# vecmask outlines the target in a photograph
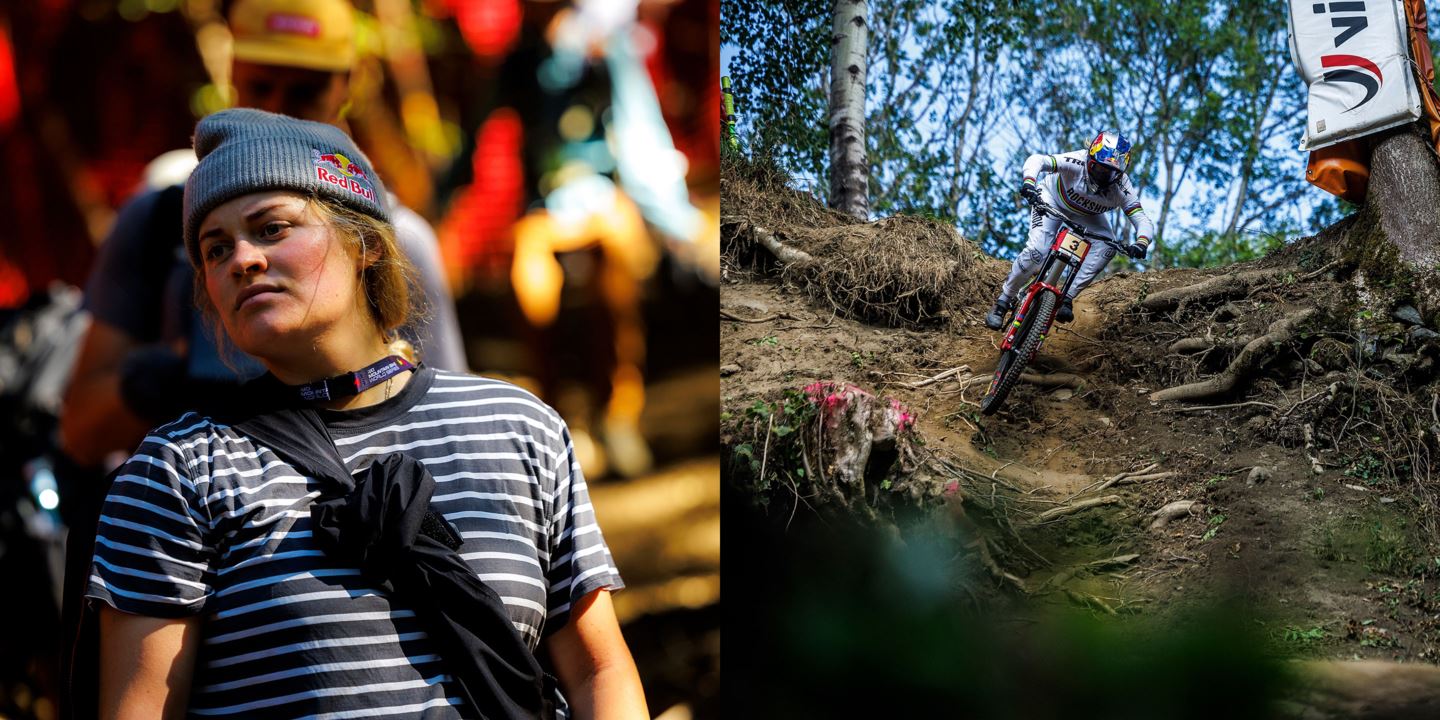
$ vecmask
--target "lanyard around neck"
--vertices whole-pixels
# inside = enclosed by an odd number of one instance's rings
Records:
[[[301,399],[308,402],[315,401],[327,401],[356,395],[395,376],[402,372],[415,370],[414,364],[399,355],[391,355],[356,371],[335,376],[330,378],[292,387],[298,392]]]

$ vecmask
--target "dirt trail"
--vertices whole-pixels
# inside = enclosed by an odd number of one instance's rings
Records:
[[[1263,632],[1277,647],[1299,656],[1440,661],[1440,549],[1427,539],[1412,491],[1381,478],[1382,450],[1363,454],[1338,442],[1312,452],[1299,437],[1297,417],[1339,436],[1383,419],[1365,415],[1357,399],[1340,421],[1309,413],[1338,373],[1317,367],[1315,352],[1266,357],[1237,392],[1189,403],[1152,401],[1154,391],[1217,375],[1244,344],[1290,313],[1335,302],[1336,284],[1296,249],[1243,268],[1115,274],[1094,284],[1076,301],[1076,322],[1056,329],[1032,364],[1034,373],[1078,375],[1079,387],[1044,387],[1023,381],[996,416],[980,416],[977,403],[996,361],[999,336],[980,322],[1009,263],[958,248],[965,281],[950,280],[943,302],[926,308],[930,321],[893,328],[862,317],[852,296],[836,296],[833,284],[759,260],[737,262],[733,244],[721,297],[722,445],[745,442],[736,435],[752,408],[819,380],[849,383],[906,405],[927,451],[965,466],[982,492],[1013,487],[1016,505],[1032,516],[1066,504],[1115,474],[1151,468],[1140,482],[1108,488],[1120,501],[1076,512],[1029,530],[1025,539],[1048,563],[1016,571],[1032,591],[1059,574],[1067,588],[1133,614],[1163,616],[1194,604],[1238,596],[1261,606]],[[822,212],[787,206],[798,199],[728,198],[722,228],[732,240],[758,227],[770,232],[798,213],[809,224],[785,237],[815,253],[846,247],[824,233],[894,245],[902,256],[910,225],[871,223],[862,231]],[[1138,302],[1159,292],[1242,271],[1265,279],[1215,302],[1163,312],[1138,313]],[[1166,350],[1176,339],[1201,332],[1218,349],[1190,356]],[[1157,529],[1149,529],[1154,512],[1178,501],[1194,501],[1194,510]],[[1139,554],[1133,563],[1104,572],[1073,572],[1078,565],[1125,554]],[[926,380],[964,365],[970,369],[921,386]],[[772,449],[756,435],[755,456]],[[1065,603],[1063,593],[1044,600]]]

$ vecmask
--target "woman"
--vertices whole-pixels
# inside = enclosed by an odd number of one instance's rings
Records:
[[[270,374],[256,384],[256,397],[314,410],[333,444],[322,443],[353,474],[398,451],[421,462],[435,482],[430,505],[456,534],[457,556],[495,593],[522,645],[533,651],[543,640],[571,712],[580,717],[648,717],[638,676],[618,627],[608,593],[623,586],[600,534],[563,420],[530,394],[506,383],[415,367],[390,353],[391,333],[407,319],[409,267],[395,246],[381,184],[368,161],[336,127],[238,108],[209,116],[197,125],[195,144],[200,163],[185,187],[185,239],[199,278],[197,300],[236,347],[262,360]],[[310,511],[332,488],[236,425],[191,413],[152,432],[116,476],[102,515],[88,593],[100,607],[101,659],[100,697],[102,717],[475,717],[457,686],[449,645],[401,593],[323,547]]]

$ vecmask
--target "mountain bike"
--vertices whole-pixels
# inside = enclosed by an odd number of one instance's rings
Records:
[[[1032,205],[1038,212],[1057,218],[1060,222],[1048,255],[1025,292],[1018,306],[1001,345],[1001,353],[993,379],[981,403],[981,412],[986,415],[994,414],[1001,406],[1045,340],[1059,308],[1060,298],[1065,296],[1094,242],[1102,242],[1122,250],[1120,245],[1108,237],[1083,231],[1070,225],[1062,214],[1044,203],[1036,203]]]

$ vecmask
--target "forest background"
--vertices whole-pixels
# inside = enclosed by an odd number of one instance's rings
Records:
[[[951,223],[995,257],[1009,258],[1024,243],[1025,218],[1016,193],[1025,156],[1083,149],[1100,129],[1118,130],[1134,143],[1130,173],[1157,228],[1157,246],[1144,265],[1157,268],[1219,266],[1258,257],[1291,239],[1316,232],[1355,209],[1305,182],[1306,154],[1298,149],[1306,119],[1306,88],[1289,57],[1285,2],[1217,2],[1213,0],[1077,0],[1065,3],[1008,2],[1003,0],[898,0],[871,4],[865,109],[871,217],[910,213]],[[828,171],[828,94],[832,0],[722,0],[722,72],[734,80],[739,135],[748,153],[772,160],[802,188],[824,198]],[[1433,54],[1439,13],[1433,3],[1429,10]],[[1112,217],[1113,225],[1130,234],[1129,224]]]

